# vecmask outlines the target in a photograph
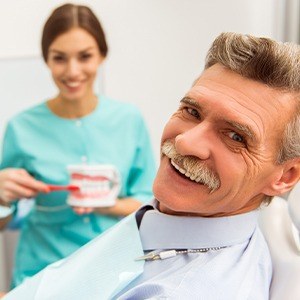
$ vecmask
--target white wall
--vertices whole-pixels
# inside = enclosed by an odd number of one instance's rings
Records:
[[[109,56],[104,66],[104,86],[106,94],[121,100],[136,103],[142,110],[150,129],[157,158],[159,151],[159,139],[164,124],[193,80],[201,71],[206,51],[215,36],[223,31],[235,31],[277,37],[280,33],[274,24],[279,24],[276,8],[283,0],[211,0],[207,1],[191,0],[186,1],[178,0],[93,0],[78,2],[91,6],[102,21],[107,35],[110,49]],[[2,4],[0,11],[0,33],[1,39],[0,58],[40,55],[40,43],[41,29],[46,18],[52,9],[64,1],[54,0],[10,0]],[[20,103],[5,103],[17,109],[30,105],[38,99],[20,99]],[[2,105],[0,116],[8,117]]]
[[[193,80],[202,71],[205,54],[214,37],[222,31],[233,31],[273,37],[281,39],[283,34],[282,25],[282,9],[284,0],[144,0],[91,0],[78,2],[90,6],[101,19],[106,32],[110,49],[109,56],[104,66],[103,77],[105,93],[110,96],[122,100],[134,103],[140,107],[148,124],[157,158],[159,157],[159,142],[162,129],[170,114],[177,108],[178,102],[190,86]],[[0,58],[35,56],[40,54],[40,38],[42,25],[52,9],[64,1],[55,0],[12,0],[1,1],[0,14]],[[5,122],[14,113],[40,100],[33,97],[12,102],[7,99],[0,99],[1,106],[0,115],[0,127],[3,128]],[[3,277],[2,263],[4,259],[0,257],[0,289],[4,288],[1,276]],[[15,89],[22,88],[22,81],[15,83]]]

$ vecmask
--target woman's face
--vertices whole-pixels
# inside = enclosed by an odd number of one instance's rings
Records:
[[[68,101],[83,101],[93,96],[93,85],[97,72],[99,64],[103,61],[104,57],[100,53],[98,46],[94,37],[85,30],[80,28],[74,28],[58,36],[49,47],[48,54],[47,64],[52,74],[53,79],[59,90],[59,97]]]

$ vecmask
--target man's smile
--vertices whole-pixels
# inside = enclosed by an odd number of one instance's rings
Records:
[[[195,174],[192,174],[190,173],[182,167],[181,167],[177,164],[171,159],[170,160],[171,164],[176,170],[180,172],[180,174],[184,175],[184,176],[192,181],[197,182],[195,183],[203,184],[203,182],[201,182],[201,178]]]
[[[162,146],[162,154],[165,155],[168,160],[171,168],[184,179],[196,184],[204,185],[212,192],[216,190],[220,187],[220,180],[216,174],[200,159],[194,156],[188,155],[181,155],[177,150],[175,146],[173,141],[167,139]]]

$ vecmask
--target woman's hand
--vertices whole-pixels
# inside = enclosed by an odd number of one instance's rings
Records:
[[[92,212],[94,212],[98,214],[115,216],[119,217],[123,217],[128,215],[137,210],[142,204],[141,202],[133,198],[121,198],[123,199],[118,199],[116,200],[116,204],[114,206],[104,207],[95,207],[91,208],[83,207],[73,207],[73,209],[76,213],[81,215],[84,214],[88,214]]]
[[[46,184],[33,178],[27,171],[23,169],[8,168],[0,171],[0,200],[7,204],[17,199],[24,198],[31,198],[35,196],[39,192],[49,192],[48,188]]]
[[[77,213],[79,215],[89,214],[93,212],[95,208],[85,207],[72,207],[75,213]]]

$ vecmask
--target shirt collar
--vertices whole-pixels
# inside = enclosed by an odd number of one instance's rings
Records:
[[[144,251],[159,249],[192,249],[218,247],[226,247],[245,242],[251,237],[257,225],[258,211],[253,211],[248,213],[225,217],[216,217],[212,218],[170,215],[161,213],[157,208],[157,201],[153,201],[153,209],[146,211],[142,218],[139,231]]]

